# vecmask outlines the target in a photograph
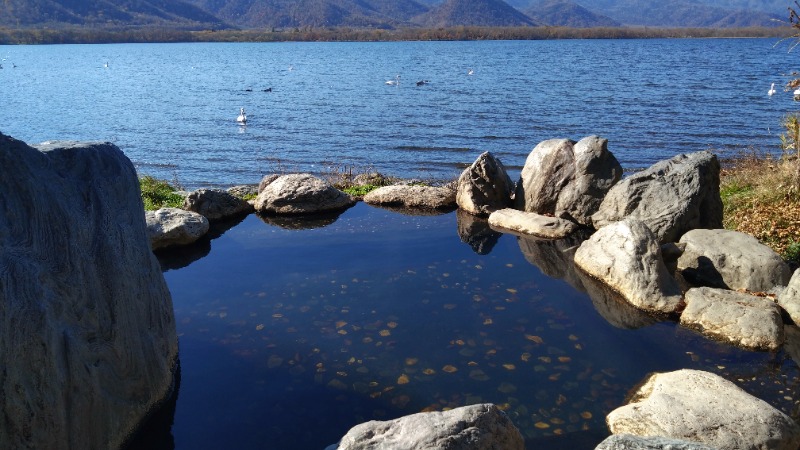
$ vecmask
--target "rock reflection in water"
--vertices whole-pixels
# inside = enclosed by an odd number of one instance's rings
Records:
[[[580,292],[584,290],[581,279],[578,275],[574,262],[574,253],[580,245],[588,236],[589,232],[584,230],[580,230],[565,239],[555,240],[538,238],[531,236],[517,236],[518,244],[522,253],[527,261],[538,268],[544,274],[552,278],[563,279]]]
[[[336,211],[332,212],[327,212],[310,215],[272,215],[256,214],[264,223],[289,230],[306,230],[326,227],[334,223],[341,215],[344,211]]]
[[[474,252],[480,255],[488,255],[494,247],[502,234],[491,229],[487,219],[475,216],[462,210],[457,210],[456,214],[458,234],[462,242],[466,243],[472,248]]]
[[[243,214],[236,216],[220,220],[210,221],[208,233],[193,243],[187,245],[170,247],[159,249],[154,252],[161,266],[162,272],[184,268],[197,261],[207,256],[211,250],[211,241],[220,237],[227,231],[240,223],[246,218],[248,214]]]
[[[620,295],[604,284],[579,270],[575,271],[579,276],[584,287],[598,313],[613,326],[624,329],[636,329],[649,326],[660,321],[657,317],[650,314],[635,307],[629,303]]]

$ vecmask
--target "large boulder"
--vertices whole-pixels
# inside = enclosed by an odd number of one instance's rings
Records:
[[[583,271],[607,285],[636,307],[649,312],[673,314],[681,304],[681,292],[679,286],[668,270],[661,257],[661,251],[656,237],[642,221],[627,219],[603,227],[582,243],[575,254],[575,263]]]
[[[596,212],[608,190],[619,181],[622,175],[621,165],[607,148],[607,140],[596,136],[589,136],[576,142],[566,139],[555,139],[544,141],[537,145],[527,158],[516,187],[515,202],[515,209],[569,219],[583,225],[592,226],[591,216]]]
[[[754,350],[777,351],[784,342],[784,329],[779,308],[772,300],[743,293],[727,290],[702,287],[688,290],[685,295],[686,306],[680,318],[680,323],[688,328],[695,329],[708,336],[748,349]]]
[[[716,450],[716,449],[700,443],[662,437],[658,436],[654,437],[644,437],[625,434],[616,434],[608,437],[597,446],[594,450]]]
[[[786,311],[792,321],[796,325],[800,325],[800,269],[796,269],[791,277],[787,287],[777,297],[778,304]]]
[[[521,211],[509,208],[505,208],[491,213],[489,217],[489,224],[496,229],[507,230],[525,235],[529,235],[542,238],[553,239],[562,239],[570,235],[579,228],[575,223],[568,220],[542,215],[535,213]]]
[[[483,152],[473,164],[462,172],[458,180],[458,186],[456,196],[456,202],[459,208],[472,214],[482,216],[488,215],[497,210],[510,206],[514,189],[514,184],[508,175],[501,161],[489,152]]]
[[[200,214],[210,220],[218,220],[250,213],[255,209],[246,201],[230,193],[223,190],[213,189],[198,189],[188,194],[184,200],[183,209]]]
[[[371,421],[355,426],[343,437],[338,446],[338,450],[401,449],[454,450],[524,450],[524,441],[519,431],[505,414],[493,404],[478,404],[458,408],[443,412],[428,412],[414,414],[389,421]]]
[[[363,199],[365,203],[382,206],[410,208],[429,210],[444,210],[456,208],[455,191],[447,187],[412,185],[391,185],[376,189],[366,194]]]
[[[114,144],[57,142],[41,144],[38,150],[0,133],[0,368],[0,411],[0,449],[118,449],[132,432],[171,392],[178,348],[171,297],[158,263],[150,250],[137,176],[133,165]]]
[[[643,221],[657,237],[660,243],[675,242],[687,231],[698,228],[716,229],[722,227],[723,212],[719,188],[720,165],[715,155],[705,151],[688,154],[678,155],[669,160],[659,162],[645,170],[634,174],[618,183],[608,191],[598,210],[591,218],[596,229],[625,218],[633,218]]]
[[[786,286],[790,279],[791,272],[788,266],[779,255],[750,235],[736,231],[721,229],[696,229],[688,232],[679,239],[684,246],[683,254],[678,258],[677,266],[686,280],[695,285],[737,290],[742,289],[754,292],[768,291],[776,286]]]
[[[720,450],[796,450],[800,444],[800,426],[790,417],[761,400],[750,395],[729,381],[717,375],[702,371],[685,369],[672,372],[650,375],[631,396],[630,403],[611,412],[607,417],[607,423],[612,433],[642,436],[659,436],[699,442]]]
[[[155,211],[145,211],[145,217],[146,229],[151,248],[155,250],[167,247],[187,245],[193,243],[205,235],[209,230],[209,222],[207,218],[200,214],[177,208],[162,208]]]
[[[269,176],[263,180],[260,192],[254,203],[255,210],[263,214],[289,214],[293,215],[304,214],[310,214],[329,211],[337,211],[349,208],[356,202],[352,197],[320,179],[309,174],[289,174],[276,177],[269,183],[264,183]]]

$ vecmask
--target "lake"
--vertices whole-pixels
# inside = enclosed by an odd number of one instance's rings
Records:
[[[143,173],[176,180],[186,188],[255,183],[266,173],[300,171],[322,173],[350,168],[360,172],[370,168],[401,177],[453,178],[483,151],[491,151],[513,170],[520,168],[531,149],[541,140],[564,137],[577,140],[593,133],[609,139],[609,148],[626,168],[640,168],[670,155],[699,150],[776,150],[782,116],[794,106],[790,94],[766,95],[772,81],[781,87],[795,68],[787,43],[776,46],[776,39],[632,40],[339,43],[217,43],[30,46],[2,46],[0,131],[30,143],[53,139],[108,140],[121,147]],[[249,113],[246,128],[234,122],[241,106]],[[384,84],[400,75],[398,87]]]
[[[798,419],[798,364],[786,353],[747,352],[706,339],[671,322],[619,322],[613,308],[591,299],[563,256],[575,244],[504,236],[455,212],[432,215],[409,215],[360,203],[338,215],[302,222],[255,216],[218,226],[209,238],[187,248],[158,255],[173,297],[179,338],[181,375],[177,397],[143,432],[133,449],[323,449],[359,422],[483,402],[497,403],[522,431],[528,448],[591,449],[606,436],[605,414],[624,403],[626,394],[649,372],[693,368],[719,374]],[[777,151],[780,118],[796,107],[787,92],[768,98],[769,83],[783,84],[794,55],[767,38],[706,40],[218,44],[157,44],[0,47],[1,132],[30,143],[51,139],[108,140],[120,146],[142,173],[176,180],[186,188],[255,183],[267,172],[373,170],[404,177],[453,178],[483,151],[492,151],[517,173],[531,149],[543,139],[601,134],[626,169],[636,169],[678,153],[709,149],[722,152]],[[241,106],[249,113],[246,127],[234,123]],[[400,74],[398,87],[384,84]]]

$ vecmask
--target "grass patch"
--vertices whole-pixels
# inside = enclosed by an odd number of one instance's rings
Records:
[[[184,200],[183,196],[175,192],[177,189],[166,181],[155,178],[151,176],[143,176],[139,178],[141,195],[144,205],[145,210],[156,210],[165,207],[171,207],[178,208],[182,207]]]
[[[368,193],[380,187],[380,186],[369,184],[363,185],[352,185],[347,187],[343,187],[341,190],[346,193],[354,197],[362,197]]]

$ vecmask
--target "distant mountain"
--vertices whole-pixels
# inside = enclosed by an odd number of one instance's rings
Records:
[[[386,28],[402,25],[411,25],[407,22],[413,17],[425,13],[429,8],[412,0],[237,0],[187,0],[229,22],[245,28],[282,27],[371,27]]]
[[[193,5],[180,0],[2,0],[0,4],[0,25],[11,27],[25,27],[71,25],[76,26],[158,26],[184,29],[227,28],[223,21]]]
[[[508,26],[534,26],[539,24],[518,10],[501,0],[446,0],[445,2],[413,20],[417,23],[427,27],[477,26],[499,27]]]
[[[544,0],[536,3],[528,9],[524,11],[528,16],[541,23],[553,26],[562,26],[578,28],[597,27],[616,27],[621,25],[619,22],[600,14],[595,13],[572,1],[568,0]]]
[[[728,23],[734,23],[738,26],[775,26],[780,24],[774,20],[787,19],[759,10],[745,10],[737,9],[735,5],[742,3],[736,0],[725,0],[713,1],[713,4],[706,4],[706,0],[594,0],[591,6],[592,10],[612,18],[626,25],[633,25],[663,27],[718,27]]]

